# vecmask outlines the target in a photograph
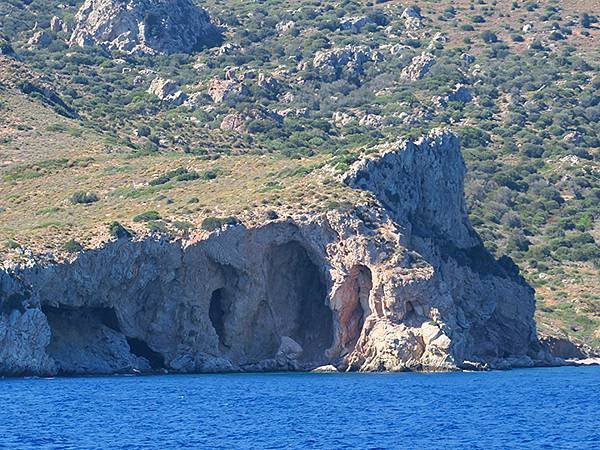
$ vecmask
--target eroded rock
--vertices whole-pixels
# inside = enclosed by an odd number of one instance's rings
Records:
[[[164,53],[190,53],[205,47],[220,43],[220,34],[216,27],[212,24],[208,12],[194,5],[191,0],[86,0],[77,13],[75,26],[69,41],[70,45],[86,46],[91,45],[100,45],[110,50],[117,50],[129,53],[145,53],[149,54]]]
[[[334,80],[340,78],[344,72],[351,76],[356,76],[362,73],[364,65],[369,61],[376,62],[381,60],[383,56],[379,51],[371,49],[365,46],[360,46],[348,45],[348,46],[319,51],[315,55],[313,61],[313,65],[320,77],[326,80]]]
[[[430,69],[436,62],[434,56],[427,53],[423,53],[413,58],[410,64],[403,69],[400,75],[401,79],[412,81],[416,81],[421,79],[428,73]]]
[[[156,96],[163,101],[177,105],[183,104],[187,100],[187,95],[179,89],[179,87],[175,81],[169,79],[165,79],[161,77],[156,77],[151,83],[148,92]]]

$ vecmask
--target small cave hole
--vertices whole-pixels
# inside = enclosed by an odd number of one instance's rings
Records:
[[[214,291],[211,296],[209,311],[209,317],[219,339],[220,345],[225,345],[225,318],[226,312],[223,301],[224,297],[223,287]]]
[[[149,362],[151,369],[161,369],[165,367],[164,357],[158,352],[152,350],[145,341],[137,338],[127,337],[127,341],[129,345],[131,353],[139,357],[145,358]]]

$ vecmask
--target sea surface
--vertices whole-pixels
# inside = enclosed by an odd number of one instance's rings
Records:
[[[600,367],[565,367],[470,373],[421,374],[413,373],[387,374],[231,374],[8,379],[0,379],[0,448],[97,449],[133,448],[148,449],[192,448],[197,449],[344,448],[399,449],[475,448],[486,449],[554,448],[559,449],[600,449]]]

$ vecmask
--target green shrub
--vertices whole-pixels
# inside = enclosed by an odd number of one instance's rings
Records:
[[[76,204],[88,204],[96,202],[99,200],[98,195],[92,192],[78,191],[73,194],[70,199],[71,203]]]
[[[5,242],[5,248],[10,250],[11,249],[15,249],[20,248],[20,244],[16,241],[13,239],[7,239]]]
[[[64,250],[71,253],[77,253],[83,250],[83,246],[80,243],[73,239],[71,239],[64,244],[63,247]]]
[[[219,218],[215,217],[208,217],[203,220],[201,224],[201,228],[206,231],[213,231],[219,229],[225,225],[236,225],[240,223],[238,219],[234,217]]]
[[[161,219],[161,216],[159,212],[154,210],[150,210],[137,215],[133,218],[134,223],[135,222],[146,222]]]
[[[168,230],[167,226],[164,221],[158,220],[151,220],[146,223],[147,228],[152,232],[166,233]]]
[[[118,239],[124,238],[128,238],[132,237],[132,232],[127,229],[117,221],[113,221],[109,226],[109,234],[113,237],[117,238]]]
[[[173,222],[173,224],[174,227],[179,230],[184,231],[190,230],[193,226],[194,225],[189,222],[185,221],[177,221]]]

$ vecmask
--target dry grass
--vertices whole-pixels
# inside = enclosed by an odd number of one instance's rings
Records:
[[[135,224],[132,220],[136,215],[149,210],[159,211],[167,227],[173,232],[178,232],[170,226],[179,220],[197,226],[207,216],[236,216],[248,224],[261,222],[267,209],[274,209],[283,216],[326,209],[328,202],[357,201],[366,195],[341,186],[323,167],[328,158],[322,155],[300,160],[293,160],[278,156],[224,156],[216,160],[208,160],[180,153],[162,153],[138,156],[130,149],[106,147],[102,142],[103,137],[92,131],[84,130],[74,121],[62,118],[48,109],[13,92],[4,93],[0,99],[10,106],[2,133],[10,138],[0,146],[2,165],[0,173],[0,243],[14,241],[37,252],[51,252],[60,257],[65,242],[73,238],[87,246],[94,246],[107,237],[107,225],[115,220],[140,231],[146,230],[145,224]],[[217,172],[217,178],[209,180],[172,181],[153,187],[149,182],[177,168],[185,168],[201,175],[207,171]],[[100,200],[87,205],[71,203],[70,197],[77,191],[95,192]],[[53,131],[47,131],[53,124],[61,124]],[[16,124],[29,128],[24,131],[17,129]],[[74,137],[72,130],[82,133]]]

